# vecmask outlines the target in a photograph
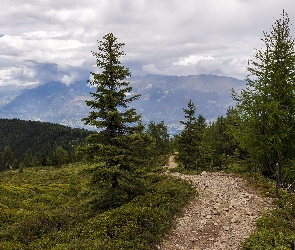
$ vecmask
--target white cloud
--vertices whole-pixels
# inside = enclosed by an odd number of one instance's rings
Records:
[[[203,56],[195,55],[191,55],[185,58],[183,58],[178,62],[172,63],[175,65],[183,65],[196,64],[200,62],[201,61],[212,61],[215,59],[211,56]]]
[[[87,79],[95,61],[90,51],[98,49],[96,40],[101,40],[104,34],[111,32],[122,42],[126,44],[124,51],[128,55],[121,61],[129,67],[132,75],[151,73],[155,74],[184,75],[205,73],[210,74],[220,74],[237,77],[242,79],[247,75],[245,71],[247,60],[253,56],[253,47],[258,48],[262,46],[260,39],[265,31],[269,31],[274,20],[279,18],[284,8],[291,18],[291,23],[295,24],[295,2],[291,0],[188,0],[184,1],[180,0],[161,1],[157,0],[86,0],[82,1],[74,0],[57,1],[53,0],[34,0],[25,2],[21,0],[1,0],[1,6],[3,10],[0,22],[0,43],[0,85],[9,82],[13,83],[30,82],[42,82],[52,80],[60,80],[68,84],[74,81]],[[291,26],[293,37],[295,32]]]
[[[143,72],[146,72],[148,74],[163,74],[163,72],[162,72],[157,68],[155,64],[146,64],[148,65],[143,65],[142,68]]]

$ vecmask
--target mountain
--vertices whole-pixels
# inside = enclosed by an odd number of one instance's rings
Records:
[[[47,121],[48,122],[57,123],[74,127],[82,127],[83,125],[81,119],[88,114],[89,110],[85,104],[85,100],[89,97],[90,88],[86,86],[85,82],[77,82],[69,86],[57,81],[53,81],[38,86],[23,92],[3,107],[0,110],[0,118],[17,118],[27,120]]]
[[[25,91],[28,90],[28,87],[12,85],[9,85],[5,86],[0,86],[0,108],[1,108],[7,104],[19,95]],[[30,88],[36,87],[34,86],[30,86]]]
[[[222,115],[225,115],[227,108],[234,105],[234,102],[230,96],[231,88],[238,90],[245,86],[245,81],[239,80],[234,78],[214,75],[170,76],[156,75],[147,75],[145,76],[132,77],[128,79],[133,89],[134,94],[142,94],[140,99],[131,104],[136,109],[138,113],[142,114],[143,122],[147,124],[151,121],[159,122],[163,120],[168,127],[171,134],[181,130],[179,121],[183,119],[183,108],[186,108],[190,98],[196,106],[196,114],[201,114],[208,120],[213,120]],[[2,118],[16,118],[28,120],[36,120],[57,123],[73,127],[84,127],[80,119],[88,116],[89,110],[84,101],[91,98],[89,92],[96,90],[88,86],[86,82],[77,82],[70,85],[66,85],[59,82],[53,81],[38,86],[32,89],[23,90],[16,94],[9,96],[7,90],[5,102],[0,98],[0,116]],[[0,89],[0,97],[2,92],[5,92]]]
[[[215,120],[218,116],[225,115],[228,107],[235,104],[230,95],[232,87],[237,90],[242,88],[245,86],[245,82],[234,78],[221,76],[211,75],[174,76],[148,75],[144,77],[136,77],[129,79],[135,93],[141,93],[141,98],[134,104],[138,111],[142,114],[144,122],[148,122],[151,120],[158,122],[164,120],[169,127],[169,131],[179,128],[179,121],[184,118],[183,108],[187,108],[187,104],[191,98],[196,107],[196,115],[201,114],[208,120]]]

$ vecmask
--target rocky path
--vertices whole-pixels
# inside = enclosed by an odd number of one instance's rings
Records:
[[[173,173],[174,176],[187,180],[196,188],[199,194],[184,210],[182,217],[178,218],[176,223],[176,227],[163,241],[157,248],[161,250],[234,250],[242,249],[242,245],[245,240],[255,229],[255,222],[263,210],[270,208],[271,200],[260,195],[253,189],[251,189],[244,179],[236,175],[222,172],[204,172],[200,175],[185,175],[178,173]],[[169,168],[176,166],[171,156]]]

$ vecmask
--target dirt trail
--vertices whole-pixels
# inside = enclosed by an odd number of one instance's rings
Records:
[[[178,173],[173,173],[172,175],[189,181],[197,190],[199,194],[184,210],[182,217],[178,218],[176,222],[176,228],[166,236],[161,244],[157,248],[161,250],[230,250],[242,249],[242,245],[245,240],[255,229],[255,222],[263,210],[268,209],[271,204],[271,199],[263,197],[248,185],[245,180],[236,175],[222,172],[204,172],[200,175],[185,175]],[[168,169],[177,166],[172,155],[169,160],[169,165]]]

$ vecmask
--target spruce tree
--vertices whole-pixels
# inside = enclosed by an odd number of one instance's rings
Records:
[[[127,193],[129,198],[133,196],[134,192],[131,187],[135,188],[137,184],[134,184],[140,172],[140,167],[143,162],[143,157],[151,141],[149,137],[144,137],[143,132],[144,127],[141,122],[141,117],[134,108],[130,108],[129,104],[138,99],[141,96],[132,94],[132,88],[126,79],[131,76],[129,69],[121,65],[120,58],[125,55],[123,49],[124,43],[119,43],[113,34],[109,33],[103,37],[103,41],[98,41],[98,52],[91,52],[96,59],[96,63],[99,73],[91,71],[92,79],[88,82],[95,87],[96,91],[91,93],[92,99],[85,102],[91,109],[88,117],[83,119],[85,124],[94,126],[98,129],[98,133],[92,134],[86,140],[88,144],[86,148],[87,154],[90,155],[95,162],[99,162],[93,177],[93,183],[106,188],[123,190]]]
[[[282,17],[275,21],[270,33],[264,32],[264,38],[261,39],[265,44],[265,49],[256,50],[254,59],[249,62],[247,82],[247,87],[240,94],[234,93],[233,97],[237,102],[237,110],[239,114],[240,121],[239,132],[236,137],[247,150],[254,161],[261,166],[264,174],[271,177],[274,173],[275,163],[283,164],[295,157],[295,63],[294,40],[290,35],[289,20],[288,14],[283,11]]]
[[[6,169],[10,169],[12,167],[14,159],[14,154],[10,147],[6,146],[5,147],[2,153],[2,161],[4,164]]]
[[[183,164],[186,169],[190,168],[195,169],[199,165],[200,157],[200,152],[199,148],[200,144],[200,134],[198,129],[197,120],[195,116],[195,112],[196,110],[195,106],[191,100],[188,103],[188,109],[183,109],[185,116],[185,120],[179,122],[184,125],[184,128],[180,135],[176,138],[177,149],[178,151],[177,160]],[[199,117],[200,123],[203,118]]]
[[[153,138],[155,139],[155,146],[152,152],[152,156],[156,156],[168,154],[171,150],[170,143],[170,137],[168,133],[167,127],[164,123],[164,121],[162,121],[158,123],[151,121],[148,125],[146,132],[149,135]]]

